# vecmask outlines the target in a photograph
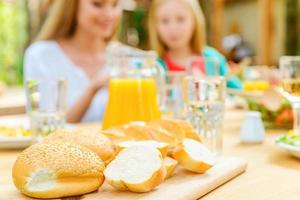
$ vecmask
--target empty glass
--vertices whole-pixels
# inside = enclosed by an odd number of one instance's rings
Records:
[[[222,133],[223,119],[225,107],[225,79],[222,77],[215,77],[199,78],[190,76],[185,78],[184,83],[184,98],[186,115],[188,119],[193,125],[195,129],[200,135],[203,139],[206,145],[215,155],[219,155],[222,150]]]
[[[194,56],[190,61],[185,71],[187,75],[195,76],[199,77],[212,76],[220,76],[222,73],[220,66],[220,59],[217,58],[212,56],[203,58],[204,57],[198,56]]]
[[[40,142],[44,139],[43,138],[58,128],[63,128],[65,124],[66,108],[66,80],[29,80],[25,82],[25,86],[27,102],[27,112],[29,116],[30,120],[30,132],[33,143]]]
[[[185,76],[186,78],[186,73],[182,72],[169,72],[167,76],[166,77],[165,92],[163,101],[161,106],[161,110],[163,117],[167,117],[180,119],[184,117],[184,113],[183,92],[183,83]]]

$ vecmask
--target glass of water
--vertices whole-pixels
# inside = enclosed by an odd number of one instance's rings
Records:
[[[166,80],[164,96],[164,101],[163,101],[161,106],[161,110],[163,117],[167,117],[171,118],[182,119],[184,115],[183,116],[184,111],[183,92],[183,83],[185,76],[186,78],[186,73],[184,72],[169,72],[167,76],[166,75]]]
[[[33,143],[40,142],[44,139],[43,138],[58,128],[63,128],[65,124],[66,112],[66,89],[67,85],[65,80],[29,80],[25,82],[25,86],[27,102],[27,113],[30,119],[30,132]]]
[[[225,106],[226,85],[224,77],[215,76],[203,78],[192,77],[190,76],[185,78],[184,83],[184,101],[186,113],[187,118],[193,125],[195,129],[200,135],[204,141],[204,144],[216,155],[220,155],[222,151],[222,136],[223,122]]]

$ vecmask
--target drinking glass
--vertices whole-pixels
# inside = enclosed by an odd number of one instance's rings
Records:
[[[289,100],[292,105],[294,113],[294,126],[293,128],[295,133],[300,134],[300,56],[284,56],[280,58],[280,69],[282,77],[281,84],[281,86],[279,90],[283,96],[287,98]]]
[[[30,130],[31,138],[33,143],[40,142],[44,139],[43,138],[58,128],[63,128],[65,124],[66,108],[66,89],[67,85],[65,80],[29,80],[25,82],[25,86],[27,102],[27,114],[29,115],[30,123]]]
[[[219,76],[221,72],[220,69],[220,59],[217,58],[212,56],[204,58],[200,56],[194,56],[190,61],[186,69],[186,74],[193,76],[201,77],[208,76]]]
[[[216,155],[221,154],[222,148],[222,136],[223,122],[225,106],[225,81],[224,77],[215,76],[203,78],[199,78],[190,76],[185,78],[184,83],[184,101],[187,119],[191,122],[195,129],[200,135],[204,141],[204,144]]]
[[[165,96],[161,106],[161,110],[163,117],[168,117],[172,118],[181,119],[184,117],[184,113],[183,92],[183,83],[185,76],[186,78],[186,73],[184,72],[169,72],[167,76],[166,77],[165,92],[164,96]]]
[[[170,71],[166,76],[165,90],[164,95],[163,101],[161,107],[163,117],[167,117],[179,119],[183,119],[186,118],[186,113],[184,108],[183,95],[183,85],[185,77],[192,76],[199,78],[203,78],[206,76],[212,77],[220,75],[219,65],[220,65],[219,59],[213,57],[209,57],[205,58],[198,56],[194,56],[190,61],[185,71],[180,72],[176,71],[174,72]]]
[[[215,57],[206,57],[204,63],[205,63],[206,75],[211,77],[215,77],[220,76],[221,73],[220,68],[220,59],[219,59]]]

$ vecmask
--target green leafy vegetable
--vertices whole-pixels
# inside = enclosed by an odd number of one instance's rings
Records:
[[[279,138],[276,142],[279,143],[283,143],[295,146],[299,146],[300,148],[300,134],[287,134]]]

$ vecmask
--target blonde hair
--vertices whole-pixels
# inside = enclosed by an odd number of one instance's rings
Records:
[[[36,40],[53,40],[57,39],[61,37],[72,37],[75,32],[77,24],[77,12],[78,8],[79,0],[57,0],[53,2],[50,12],[49,12],[46,20],[43,25],[41,30],[38,35]]]
[[[38,35],[36,39],[37,40],[55,40],[61,38],[69,38],[73,36],[76,30],[77,26],[77,15],[79,4],[79,0],[53,0],[52,5],[45,22],[44,23],[41,30]],[[120,23],[120,17],[116,27],[112,36],[106,39],[107,42],[112,39],[116,39],[118,31],[119,31],[118,26],[119,21]]]
[[[194,31],[193,35],[191,39],[191,47],[193,52],[197,54],[202,52],[203,47],[206,45],[206,36],[205,19],[199,3],[197,0],[179,0],[183,3],[184,3],[189,6],[191,10],[194,17],[195,24]],[[162,3],[166,2],[166,0],[153,0],[150,9],[148,20],[149,37],[150,43],[151,48],[156,51],[161,56],[163,56],[167,50],[167,48],[165,44],[163,44],[163,43],[159,37],[156,26],[157,22],[156,20],[156,16],[158,8]]]

